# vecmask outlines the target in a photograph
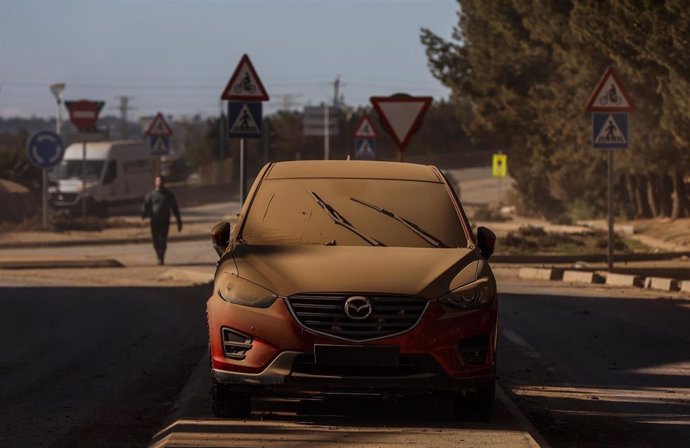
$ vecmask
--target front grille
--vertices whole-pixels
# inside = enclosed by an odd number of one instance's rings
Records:
[[[420,319],[428,302],[424,298],[406,296],[366,295],[372,306],[372,314],[365,319],[357,320],[348,317],[345,313],[345,301],[353,295],[331,294],[299,294],[287,298],[287,302],[294,317],[305,327],[313,331],[323,334],[353,341],[362,341],[382,338],[408,331],[415,326]]]

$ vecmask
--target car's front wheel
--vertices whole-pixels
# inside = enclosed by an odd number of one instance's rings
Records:
[[[215,416],[222,418],[237,418],[248,417],[251,413],[251,395],[245,391],[239,391],[226,384],[219,383],[213,377],[211,390],[212,400],[212,409]]]

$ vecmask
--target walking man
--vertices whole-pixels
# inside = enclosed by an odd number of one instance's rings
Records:
[[[142,219],[150,217],[150,225],[153,243],[158,259],[158,264],[163,266],[167,244],[167,240],[170,222],[170,218],[171,212],[175,217],[177,222],[178,232],[182,230],[182,223],[176,199],[173,193],[165,188],[165,178],[159,175],[155,179],[155,189],[149,193],[146,197],[142,207]]]

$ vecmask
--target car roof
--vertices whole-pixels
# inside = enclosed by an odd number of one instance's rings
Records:
[[[270,168],[264,179],[327,178],[351,178],[374,179],[407,180],[442,183],[432,166],[397,162],[350,160],[306,160],[304,161],[291,161],[274,163]]]

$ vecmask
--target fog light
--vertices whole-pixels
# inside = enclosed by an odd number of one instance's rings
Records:
[[[459,343],[459,349],[466,364],[472,366],[480,365],[485,363],[489,342],[489,337],[488,332],[484,334],[480,334],[466,339]]]
[[[223,350],[225,357],[230,359],[241,360],[245,359],[246,353],[248,351],[252,348],[252,338],[229,328],[222,328],[221,330],[222,334]]]

